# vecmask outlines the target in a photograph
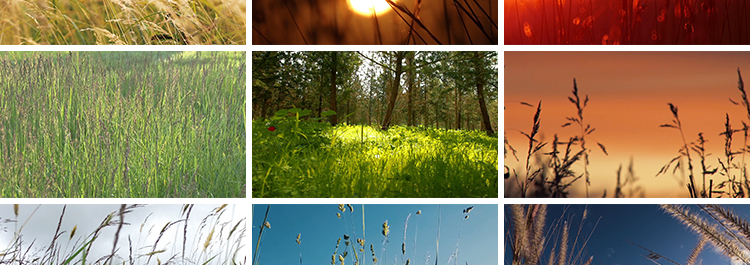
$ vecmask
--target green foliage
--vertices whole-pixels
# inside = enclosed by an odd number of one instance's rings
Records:
[[[0,181],[6,184],[0,187],[0,197],[243,197],[245,180],[245,60],[244,54],[208,53],[52,52],[0,53],[0,72],[5,76],[0,81]]]
[[[341,124],[335,127],[311,120],[301,121],[294,116],[287,116],[291,110],[279,111],[273,119],[253,121],[253,167],[253,197],[498,197],[498,165],[497,138],[487,136],[479,131],[442,130],[433,128],[395,126],[385,132],[369,126]],[[276,118],[285,113],[284,118]]]

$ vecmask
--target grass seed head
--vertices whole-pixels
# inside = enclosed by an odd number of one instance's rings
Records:
[[[73,229],[71,231],[70,235],[69,240],[71,240],[73,236],[74,236],[77,229],[77,225],[75,225]]]
[[[18,217],[19,209],[19,204],[14,204],[13,208],[15,216]]]
[[[215,230],[215,228],[213,228],[209,233],[204,244],[204,246],[203,250],[206,251],[206,250],[210,244],[210,242],[212,238],[213,234]],[[270,225],[267,226],[270,228]],[[265,223],[268,224],[268,222]]]
[[[270,223],[267,221],[264,223],[264,226],[270,229],[271,227]]]

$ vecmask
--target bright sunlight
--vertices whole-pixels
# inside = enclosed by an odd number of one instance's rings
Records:
[[[389,4],[384,0],[349,0],[349,4],[354,11],[361,15],[368,16],[373,14],[373,9],[378,15],[388,11],[390,8]]]

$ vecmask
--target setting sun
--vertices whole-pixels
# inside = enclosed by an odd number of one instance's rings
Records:
[[[354,11],[362,15],[372,15],[374,9],[377,14],[381,14],[390,10],[389,4],[384,0],[349,0],[349,4]]]

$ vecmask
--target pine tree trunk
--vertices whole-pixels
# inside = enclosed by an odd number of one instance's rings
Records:
[[[388,105],[381,129],[386,131],[391,125],[391,120],[397,97],[400,91],[400,76],[401,78],[403,68],[402,63],[404,56],[406,52],[396,52],[396,61],[395,59],[396,67],[394,80],[391,86],[389,98]]]
[[[336,114],[329,116],[330,121],[332,126],[336,126],[338,121],[337,98],[337,89],[336,85],[337,71],[337,58],[338,52],[332,52],[331,61],[331,73],[330,96],[329,100],[330,110],[337,112]]]
[[[481,52],[475,52],[474,54],[475,74],[477,90],[477,94],[481,113],[482,117],[483,129],[491,136],[495,134],[490,121],[484,97],[484,80],[481,75],[482,71],[477,70],[481,68]]]

